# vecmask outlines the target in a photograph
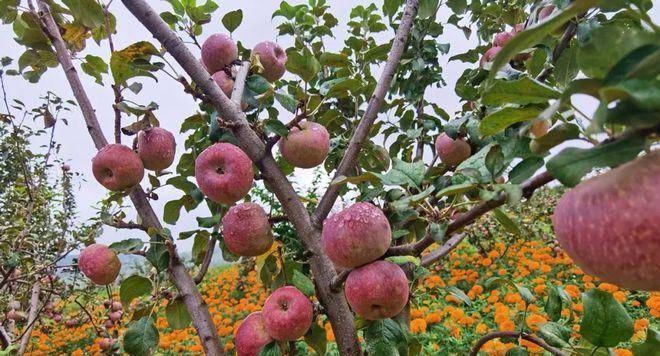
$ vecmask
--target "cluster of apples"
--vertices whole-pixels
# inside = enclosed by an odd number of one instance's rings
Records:
[[[100,149],[92,160],[92,168],[93,174],[97,181],[107,189],[113,191],[121,191],[132,187],[138,184],[144,176],[144,170],[162,171],[170,166],[173,162],[175,154],[176,144],[172,133],[160,127],[150,127],[138,133],[137,153],[129,147],[121,144],[109,144]]]
[[[108,318],[104,323],[105,328],[108,329],[112,328],[114,325],[120,323],[121,319],[123,315],[123,307],[122,303],[118,301],[106,300],[103,304],[107,310]],[[110,337],[103,337],[98,342],[99,348],[104,351],[108,351],[113,349],[117,343],[117,339]]]
[[[275,340],[280,341],[294,341],[306,334],[312,324],[314,315],[312,302],[301,292],[293,286],[285,286],[276,290],[266,299],[262,311],[252,313],[244,319],[237,330],[235,338],[237,356],[257,356],[264,346]]]
[[[383,256],[391,244],[392,236],[390,225],[382,210],[371,203],[360,202],[354,204],[325,220],[322,229],[322,244],[328,256],[335,266],[342,268],[352,268],[345,282],[344,292],[348,302],[354,312],[363,318],[369,320],[375,320],[393,317],[401,312],[407,303],[409,296],[409,289],[408,280],[403,270],[397,265],[391,262],[377,259]]]
[[[480,60],[480,67],[482,67],[493,59],[511,39],[526,28],[526,23],[520,23],[515,25],[511,31],[505,31],[495,34],[492,45],[482,56]],[[536,21],[539,22],[550,16],[555,10],[555,6],[551,6],[542,7],[538,12]],[[524,54],[516,59],[523,60],[528,59],[528,54]]]

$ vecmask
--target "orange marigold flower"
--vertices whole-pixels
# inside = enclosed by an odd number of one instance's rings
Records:
[[[442,314],[439,312],[434,312],[427,315],[425,319],[427,324],[433,324],[438,323],[440,322],[442,318]]]
[[[624,349],[615,349],[614,352],[616,356],[633,356],[633,354],[631,351]]]
[[[425,320],[420,318],[416,318],[418,319],[413,319],[410,324],[411,331],[414,333],[422,333],[426,332],[427,324]]]
[[[634,328],[635,332],[646,329],[648,327],[649,323],[650,322],[646,319],[637,319],[634,324]]]
[[[488,331],[488,327],[487,325],[483,323],[479,323],[476,327],[476,332],[480,334],[486,333]]]

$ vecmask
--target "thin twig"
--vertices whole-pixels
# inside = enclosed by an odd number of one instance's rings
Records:
[[[343,284],[352,270],[353,269],[346,269],[337,273],[337,275],[332,280],[330,284],[331,291],[332,290],[336,292],[340,292]]]

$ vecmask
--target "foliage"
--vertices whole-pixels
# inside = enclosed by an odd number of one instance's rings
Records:
[[[392,226],[396,246],[430,240],[441,244],[457,232],[450,229],[451,218],[483,202],[506,200],[508,208],[514,207],[530,192],[523,192],[523,183],[542,168],[566,187],[573,187],[597,168],[617,167],[653,147],[660,122],[659,28],[647,14],[652,2],[590,0],[529,2],[520,0],[501,2],[421,0],[402,55],[387,94],[355,162],[331,181],[345,200],[370,201],[382,208]],[[321,185],[320,176],[335,174],[340,163],[351,154],[350,141],[374,101],[377,77],[393,46],[394,39],[381,42],[379,34],[402,27],[404,0],[384,0],[382,4],[357,5],[350,11],[346,34],[339,34],[338,21],[326,0],[311,0],[294,6],[283,0],[272,16],[282,42],[290,43],[286,68],[290,75],[272,84],[258,74],[260,63],[254,63],[243,92],[244,114],[249,126],[264,143],[273,143],[288,133],[286,124],[295,116],[323,124],[331,134],[331,150],[314,184]],[[197,101],[188,118],[181,118],[182,154],[173,171],[149,174],[148,199],[158,199],[158,190],[168,186],[177,190],[180,197],[165,204],[161,220],[173,225],[201,206],[196,229],[179,234],[178,239],[194,238],[192,269],[198,269],[215,240],[219,243],[225,260],[237,260],[224,246],[220,226],[226,207],[206,199],[192,179],[198,154],[216,142],[239,143],[233,126],[226,124],[199,88],[169,64],[167,52],[141,38],[121,49],[115,49],[111,37],[131,32],[118,27],[107,2],[48,1],[51,13],[71,55],[81,59],[81,70],[101,85],[111,82],[117,123],[126,124],[116,135],[132,135],[149,125],[158,126],[158,104],[141,92],[143,80],[175,79]],[[37,265],[58,259],[72,245],[66,237],[74,206],[70,198],[70,173],[54,183],[40,184],[34,193],[31,179],[47,182],[48,155],[33,154],[28,147],[29,138],[40,133],[16,125],[9,113],[2,118],[13,125],[0,131],[4,163],[25,168],[21,170],[1,169],[0,204],[3,236],[21,236],[2,245],[3,274],[23,263]],[[145,229],[149,240],[146,245],[129,238],[112,246],[120,253],[143,255],[153,268],[121,282],[120,297],[126,304],[145,295],[153,297],[133,310],[131,327],[124,335],[123,350],[136,355],[146,354],[158,344],[158,334],[151,317],[176,292],[166,272],[175,259],[170,230],[151,227]],[[310,296],[318,292],[310,268],[308,250],[286,217],[273,224],[278,241],[267,254],[243,262],[242,269],[253,270],[267,289],[291,283]],[[17,68],[5,71],[36,84],[44,72],[58,65],[51,38],[44,33],[40,14],[13,1],[1,2],[0,19],[11,25],[17,42],[26,50],[18,56]],[[581,335],[597,348],[614,347],[629,337],[631,323],[613,299],[598,292],[586,292],[582,302],[589,315],[583,319]],[[171,8],[159,15],[198,54],[200,36],[209,32],[218,5],[213,1],[167,0]],[[511,28],[512,39],[493,57],[476,62],[489,46],[482,45],[448,59],[470,63],[456,83],[445,83],[441,63],[452,47],[442,39],[445,26],[454,26],[484,41]],[[550,235],[549,226],[517,221],[503,209],[496,209],[493,217],[505,232],[492,233],[492,224],[480,226],[468,237],[485,262],[491,252],[504,253],[503,241],[515,246],[514,238],[532,232]],[[413,353],[418,345],[405,327],[390,320],[363,325],[362,333],[374,353]],[[100,202],[98,216],[77,240],[93,241],[102,224],[115,226],[125,221],[127,192],[112,193]],[[441,133],[467,141],[473,154],[455,168],[435,160],[433,141]],[[502,277],[511,271],[478,285],[499,290],[514,288],[524,307],[521,321],[537,300],[525,284]],[[245,200],[263,203],[271,218],[287,211],[276,198],[272,185],[260,181]],[[430,89],[451,84],[464,105],[458,112],[450,113],[426,94]],[[576,345],[563,327],[550,323],[541,334],[559,347],[595,349],[590,345]],[[564,316],[566,292],[552,286],[546,310],[555,324]],[[47,125],[67,108],[60,98],[48,94],[45,105],[30,115],[44,118]],[[575,94],[587,94],[599,102],[596,112],[588,117],[571,100]],[[307,211],[313,212],[324,193],[295,187]],[[219,22],[232,34],[241,25],[244,13],[239,9],[227,12]],[[104,58],[85,53],[89,40],[111,47],[110,55]],[[172,303],[168,320],[177,327],[187,324],[181,308]],[[454,298],[465,301],[473,287],[459,284],[449,291]],[[533,124],[547,121],[552,129],[545,135],[531,134]],[[324,43],[330,36],[344,39],[342,48],[329,50]],[[295,169],[277,156],[281,172],[291,178]],[[240,60],[250,60],[248,46],[238,40]],[[617,326],[616,332],[599,329],[604,322]],[[545,19],[539,13],[551,5],[554,13]],[[41,262],[29,261],[30,251],[38,251]],[[426,324],[413,320],[409,327],[414,332]],[[428,271],[416,265],[415,276],[422,278]],[[534,327],[508,320],[523,331]],[[319,347],[318,337],[308,337],[311,347]],[[375,334],[389,334],[387,339],[374,339]],[[559,153],[550,156],[549,150],[561,146]],[[238,288],[231,292],[235,297],[245,293]],[[14,110],[26,111],[18,101]],[[574,147],[576,138],[586,145]],[[3,69],[12,63],[3,59]],[[63,194],[55,188],[64,185]]]

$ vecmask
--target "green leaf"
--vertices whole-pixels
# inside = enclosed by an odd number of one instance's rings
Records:
[[[554,75],[557,82],[558,83],[566,87],[577,75],[579,71],[579,68],[577,56],[578,51],[576,46],[570,46],[562,52],[561,56],[558,59],[554,71]]]
[[[159,339],[159,333],[151,318],[147,316],[145,316],[136,321],[128,324],[128,329],[124,334],[124,349],[130,356],[149,356],[158,345]]]
[[[288,111],[295,114],[298,104],[297,100],[291,95],[287,93],[280,90],[279,90],[275,92],[275,99]]]
[[[152,283],[148,278],[137,275],[133,275],[123,280],[120,286],[120,298],[122,302],[126,307],[130,306],[130,302],[134,299],[140,296],[148,294],[152,291]]]
[[[418,14],[417,15],[419,19],[425,19],[436,15],[436,11],[438,10],[439,0],[419,0]]]
[[[472,305],[470,298],[460,289],[455,286],[447,286],[445,289],[452,295],[464,303],[465,305],[470,306]]]
[[[621,304],[618,303],[610,293],[597,289],[593,289],[581,294],[584,308],[584,314],[580,326],[580,334],[587,340],[596,346],[607,347],[613,347],[630,339],[634,332],[633,325],[633,321]]]
[[[517,54],[541,42],[545,37],[561,27],[576,16],[584,12],[598,3],[598,0],[576,0],[569,5],[562,11],[555,14],[541,22],[529,27],[512,38],[497,55],[494,59],[489,74],[489,80],[493,80],[500,68]]]
[[[83,25],[89,28],[95,28],[103,25],[105,20],[103,9],[97,1],[93,0],[62,0],[65,5],[70,9],[72,14],[75,19],[80,21]]]
[[[321,64],[325,66],[334,67],[347,67],[350,63],[348,56],[342,53],[337,53],[325,52],[321,54],[319,59]]]
[[[562,304],[562,300],[556,286],[554,286],[548,289],[548,297],[544,309],[552,321],[557,321],[561,318]]]
[[[533,153],[538,154],[544,153],[565,141],[579,138],[580,130],[578,126],[574,124],[561,123],[554,127],[545,135],[539,138],[535,138],[530,145],[530,149]]]
[[[522,232],[516,223],[508,217],[508,215],[498,208],[493,210],[493,214],[496,219],[504,228],[508,232],[517,236],[522,236]]]
[[[277,341],[273,341],[263,347],[259,354],[259,356],[279,356],[281,355],[281,351]]]
[[[523,77],[516,80],[495,80],[486,88],[482,96],[482,103],[486,105],[518,104],[523,105],[534,103],[544,103],[551,99],[558,99],[561,93],[549,86],[529,77]]]
[[[314,284],[310,278],[297,269],[293,269],[292,275],[289,277],[291,278],[290,282],[305,295],[310,296],[314,295],[315,289]]]
[[[157,79],[151,72],[157,70],[159,67],[151,65],[149,61],[152,55],[161,55],[156,48],[150,43],[145,41],[139,41],[121,50],[113,52],[110,61],[110,66],[115,82],[119,84],[125,84],[128,79],[139,76],[145,76]]]
[[[440,198],[444,196],[456,195],[466,193],[473,190],[477,187],[477,185],[469,182],[464,182],[466,183],[455,184],[445,188],[440,191],[436,194],[436,198]]]
[[[165,239],[161,236],[157,234],[151,238],[150,242],[150,246],[146,253],[146,258],[159,272],[165,270],[169,265],[169,252],[165,244]]]
[[[182,200],[176,200],[170,201],[166,203],[164,208],[163,219],[166,223],[171,224],[175,224],[179,218],[180,210],[183,205]]]
[[[144,244],[142,240],[138,238],[131,238],[116,242],[109,245],[109,248],[116,252],[118,254],[124,253],[128,253],[134,251],[140,250],[143,248]]]
[[[578,62],[580,66],[580,70],[590,77],[597,78],[604,78],[607,74],[619,61],[636,48],[653,41],[652,36],[647,35],[641,31],[632,26],[621,24],[615,22],[593,28],[589,33],[590,39],[579,48],[578,53]]]
[[[508,181],[513,184],[520,184],[533,176],[536,171],[541,168],[544,164],[544,158],[536,156],[532,156],[524,159],[515,166],[511,170],[508,175]]]
[[[488,152],[485,158],[486,167],[491,174],[493,178],[498,177],[501,173],[506,167],[504,163],[504,156],[502,152],[502,147],[499,145],[494,145]]]
[[[276,134],[282,137],[286,137],[288,135],[288,131],[287,127],[283,123],[278,120],[274,119],[266,119],[268,120],[264,120],[264,127],[267,134]]]
[[[369,355],[381,355],[396,356],[400,355],[398,344],[405,342],[405,337],[400,325],[391,319],[373,320],[364,330],[364,337],[366,345],[366,349]]]
[[[189,325],[192,319],[186,308],[185,304],[181,298],[177,298],[170,301],[167,306],[165,310],[167,320],[170,327],[177,330],[184,329]]]
[[[491,136],[505,129],[509,126],[515,123],[535,119],[540,114],[542,110],[536,107],[524,107],[520,108],[506,107],[487,115],[479,124],[479,131],[483,137]]]
[[[108,73],[108,65],[104,62],[102,58],[95,56],[91,55],[87,55],[84,60],[81,64],[81,69],[87,74],[95,78],[96,83],[102,84],[102,78],[101,73]]]
[[[237,9],[239,10],[231,11],[224,15],[221,21],[227,30],[231,33],[239,27],[242,22],[243,17],[243,13],[241,9]]]
[[[365,63],[369,63],[377,61],[385,61],[391,48],[391,43],[387,43],[382,45],[377,46],[370,49],[365,52],[362,59]]]
[[[307,344],[320,356],[324,356],[326,352],[327,342],[326,330],[315,322],[313,322],[308,332],[304,335],[304,339]]]
[[[660,74],[660,69],[657,65],[660,60],[660,45],[651,44],[640,47],[632,51],[625,56],[611,68],[604,80],[607,85],[611,85],[630,78],[652,78]]]
[[[642,343],[633,344],[632,349],[634,356],[660,356],[660,333],[652,328],[648,328],[647,333],[646,340]]]
[[[420,160],[411,163],[403,161],[394,157],[392,169],[384,175],[380,174],[374,174],[379,177],[384,185],[394,185],[398,186],[405,185],[411,186],[419,189],[424,177],[426,170],[424,162]]]
[[[192,249],[191,256],[194,263],[198,265],[202,262],[206,253],[207,247],[209,240],[209,234],[197,233],[195,236]]]
[[[506,351],[505,356],[528,356],[529,354],[525,349],[519,346],[516,346]]]
[[[578,184],[583,176],[590,172],[594,167],[610,167],[622,164],[637,157],[638,153],[645,148],[645,141],[642,137],[633,139],[623,140],[613,142],[587,149],[573,148],[574,147],[564,149],[546,163],[546,167],[553,177],[554,177],[566,186],[572,187]]]
[[[321,65],[312,53],[305,47],[302,52],[290,51],[287,58],[286,67],[288,71],[301,77],[306,82],[308,82],[315,78],[317,74],[321,69]]]
[[[541,325],[537,333],[540,337],[550,345],[556,347],[561,348],[570,347],[569,341],[572,333],[572,329],[566,326],[553,322],[548,322]]]

